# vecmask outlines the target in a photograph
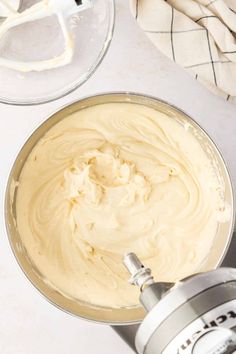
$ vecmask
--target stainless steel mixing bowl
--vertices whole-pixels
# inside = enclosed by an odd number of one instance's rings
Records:
[[[202,266],[201,271],[215,268],[221,264],[231,240],[234,223],[234,208],[232,187],[228,172],[220,153],[215,145],[209,137],[197,123],[184,113],[171,105],[158,99],[141,95],[128,93],[110,93],[101,95],[89,97],[81,100],[63,108],[54,114],[41,125],[34,132],[27,141],[19,153],[13,166],[10,174],[6,192],[5,213],[5,220],[10,243],[15,256],[19,264],[26,275],[33,285],[54,305],[67,312],[86,319],[109,324],[129,324],[141,321],[144,316],[144,312],[141,307],[125,308],[118,309],[92,306],[91,304],[67,298],[47,284],[44,280],[42,276],[32,263],[25,249],[17,230],[16,219],[16,209],[15,204],[17,193],[17,182],[23,166],[33,147],[39,140],[50,128],[70,114],[88,107],[104,103],[119,102],[126,102],[149,106],[159,111],[166,113],[181,124],[187,124],[190,130],[197,138],[210,158],[219,178],[222,180],[225,186],[225,200],[231,207],[231,216],[229,221],[219,225],[215,238],[214,244],[210,252],[208,257]]]

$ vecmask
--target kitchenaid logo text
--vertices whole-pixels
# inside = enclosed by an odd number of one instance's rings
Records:
[[[236,322],[236,311],[230,310],[232,311],[228,311],[228,312],[216,317],[216,318],[208,323],[207,323],[200,329],[192,334],[192,336],[185,341],[178,349],[176,353],[177,354],[182,354],[186,353],[187,349],[195,342],[204,331],[211,328],[218,327],[224,324],[225,324],[227,328],[227,321],[234,319],[235,319]]]

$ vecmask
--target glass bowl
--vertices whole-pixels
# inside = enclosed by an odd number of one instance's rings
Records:
[[[83,84],[92,74],[101,62],[108,49],[113,34],[115,11],[114,0],[93,0],[93,6],[86,10],[82,11],[68,19],[68,24],[73,34],[75,45],[75,51],[71,63],[65,66],[44,71],[20,72],[0,66],[0,76],[1,80],[0,91],[0,102],[4,103],[20,105],[34,105],[49,102],[64,96],[71,92]],[[0,41],[0,56],[5,58],[23,61],[30,61],[50,59],[64,51],[64,41],[61,29],[58,23],[56,15],[32,22],[20,25],[10,30],[4,35]],[[20,12],[33,4],[39,1],[33,0],[21,0]]]

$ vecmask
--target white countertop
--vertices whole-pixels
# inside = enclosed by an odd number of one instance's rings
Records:
[[[1,211],[0,228],[1,232],[0,239],[0,354],[7,354],[129,354],[133,353],[109,326],[92,324],[70,316],[56,309],[42,298],[39,294],[29,283],[19,268],[12,254],[8,243],[4,225],[3,212],[3,202],[5,185],[10,168],[20,147],[32,131],[53,111],[66,103],[81,97],[101,92],[125,90],[150,94],[169,101],[185,111],[203,126],[218,145],[229,167],[234,185],[236,185],[236,106],[210,93],[179,67],[159,53],[139,29],[130,14],[127,0],[116,0],[117,6],[117,18],[115,34],[109,51],[98,70],[86,84],[69,96],[50,104],[34,107],[15,107],[0,104],[0,148],[1,154],[0,183]]]

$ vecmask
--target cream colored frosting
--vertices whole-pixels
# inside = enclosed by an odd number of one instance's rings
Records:
[[[199,270],[212,245],[218,224],[225,215],[222,198],[223,188],[218,181],[211,163],[197,140],[186,127],[166,115],[145,106],[128,103],[110,103],[87,108],[71,115],[50,129],[34,148],[27,160],[20,176],[17,197],[17,226],[30,257],[47,281],[65,295],[99,305],[118,307],[138,304],[138,290],[127,283],[128,275],[122,263],[122,256],[128,252],[135,252],[147,266],[151,267],[156,280],[172,281],[182,278]]]

